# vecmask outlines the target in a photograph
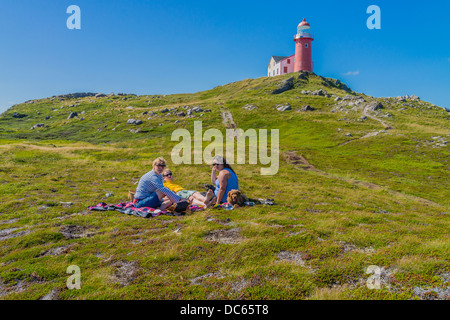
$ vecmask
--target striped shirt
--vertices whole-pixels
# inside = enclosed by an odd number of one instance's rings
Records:
[[[138,184],[134,198],[140,200],[147,198],[154,192],[158,190],[168,197],[172,202],[179,202],[181,198],[169,189],[163,185],[163,179],[161,174],[157,174],[152,170],[141,177]]]

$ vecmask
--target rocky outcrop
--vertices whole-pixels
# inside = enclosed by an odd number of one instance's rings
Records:
[[[128,119],[127,124],[130,124],[139,125],[143,123],[143,121],[134,119]]]
[[[276,108],[277,110],[282,112],[287,111],[292,109],[290,104],[288,103],[287,103],[283,105],[276,105]]]
[[[379,102],[372,102],[368,104],[365,109],[368,111],[373,111],[378,110],[383,108],[383,105]]]
[[[272,91],[272,94],[279,94],[289,90],[293,88],[294,86],[294,77],[291,77],[287,79],[282,81],[279,85],[278,88]]]

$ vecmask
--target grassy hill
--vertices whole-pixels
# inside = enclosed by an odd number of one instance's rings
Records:
[[[413,97],[377,98],[354,92],[339,81],[307,73],[295,73],[271,78],[247,79],[193,94],[154,95],[58,96],[17,104],[0,116],[0,299],[373,299],[448,299],[450,276],[449,160],[450,114],[444,109]],[[100,212],[88,211],[87,207],[102,201],[113,204],[125,201],[128,193],[143,174],[151,169],[151,161],[158,156],[166,157],[176,180],[187,189],[203,190],[202,185],[210,180],[210,165],[173,165],[169,153],[178,142],[171,141],[171,132],[180,127],[193,132],[194,121],[202,121],[203,129],[216,128],[225,133],[229,119],[223,115],[230,115],[237,128],[245,129],[280,129],[280,168],[275,176],[260,176],[261,165],[234,165],[242,191],[252,198],[272,198],[280,205],[247,207],[229,211],[211,209],[179,217],[163,216],[147,219],[124,215],[116,211]],[[72,264],[81,268],[82,286],[80,290],[66,289],[67,269]],[[369,289],[365,283],[373,275],[365,272],[370,265],[379,266],[381,289]],[[290,104],[291,110],[278,111],[277,106]],[[129,119],[142,120],[141,125],[127,124]],[[187,113],[197,105],[203,111]],[[286,92],[272,93],[284,85]],[[301,111],[307,104],[313,111]]]

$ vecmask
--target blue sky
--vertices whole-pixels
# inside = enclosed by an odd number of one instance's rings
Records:
[[[234,81],[266,76],[270,55],[290,55],[294,53],[293,37],[299,22],[305,17],[310,23],[316,38],[313,44],[313,57],[316,74],[340,79],[354,90],[379,97],[415,94],[423,99],[450,109],[450,0],[412,1],[357,0],[327,1],[205,1],[190,1],[60,0],[0,0],[0,113],[14,104],[33,99],[74,92],[123,92],[139,94],[164,94],[202,91]],[[70,30],[66,28],[67,7],[73,4],[81,8],[81,30]],[[369,16],[366,11],[371,4],[381,7],[381,30],[369,30],[365,24]]]

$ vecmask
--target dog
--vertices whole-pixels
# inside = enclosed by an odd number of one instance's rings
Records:
[[[235,206],[242,207],[240,206],[245,206],[245,202],[249,201],[248,200],[248,199],[241,191],[237,190],[230,190],[227,197],[227,202]]]

